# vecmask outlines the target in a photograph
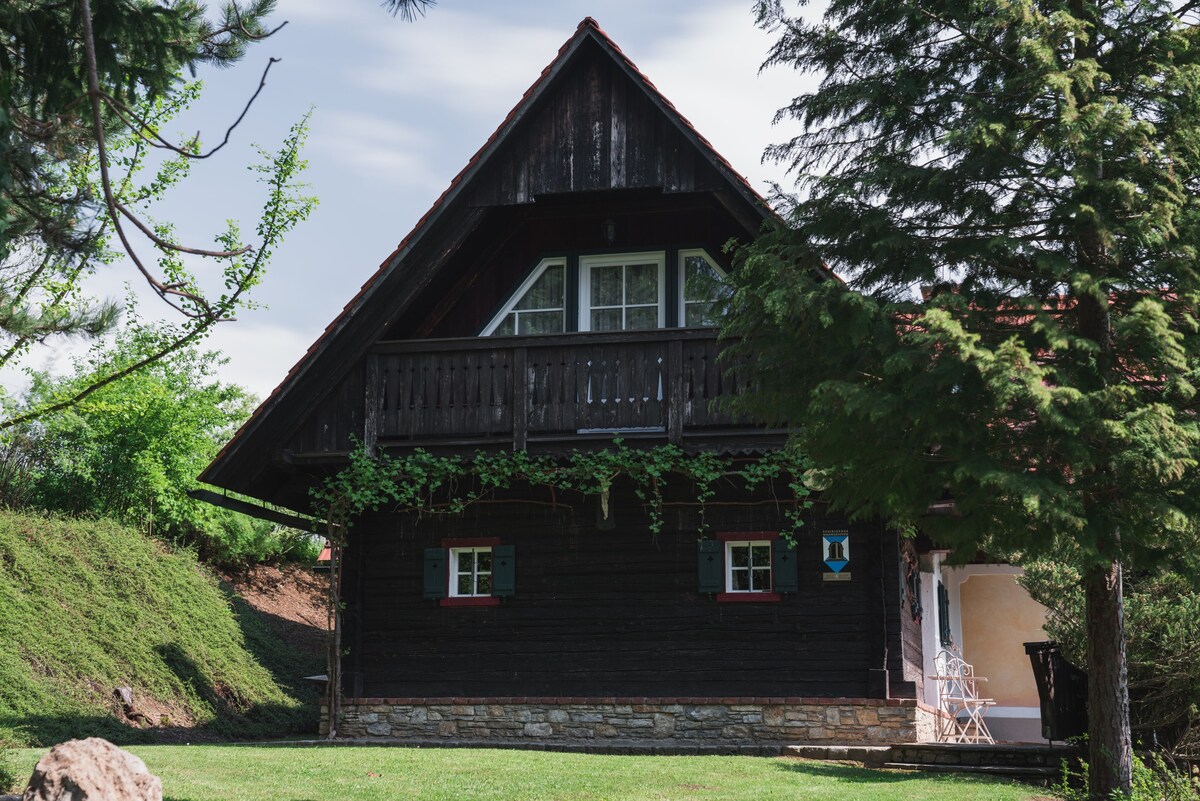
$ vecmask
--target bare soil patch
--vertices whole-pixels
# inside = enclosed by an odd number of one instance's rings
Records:
[[[325,655],[327,624],[326,596],[328,591],[328,576],[297,565],[278,566],[260,565],[241,573],[222,576],[231,588],[262,616],[267,625],[293,649],[320,658]]]

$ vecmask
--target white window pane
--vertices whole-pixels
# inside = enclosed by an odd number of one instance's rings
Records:
[[[770,568],[763,569],[754,569],[752,572],[752,587],[753,591],[770,591]]]
[[[625,303],[630,304],[658,304],[658,266],[654,264],[636,264],[626,267],[626,296]]]
[[[770,545],[754,545],[752,548],[752,563],[755,567],[762,566],[770,566]]]
[[[593,267],[590,272],[591,290],[591,306],[614,306],[622,304],[622,286],[623,268],[619,265]]]
[[[707,300],[716,296],[715,285],[724,283],[717,270],[702,257],[697,255],[684,257],[684,296],[686,301]]]
[[[717,320],[713,303],[705,301],[703,302],[690,302],[685,305],[685,317],[684,324],[687,326],[694,326],[698,327],[703,326],[711,327],[716,325]]]
[[[469,595],[473,594],[472,590],[473,578],[471,574],[467,573],[458,575],[457,595]]]
[[[750,574],[748,570],[735,570],[731,571],[731,591],[750,591]]]
[[[730,548],[731,558],[731,562],[734,567],[746,567],[749,563],[749,552],[750,550],[748,546],[733,546]]]
[[[657,327],[658,317],[658,307],[649,307],[631,308],[626,310],[626,330],[632,330],[651,329]]]
[[[529,289],[515,307],[519,310],[560,309],[564,307],[564,267],[560,265],[549,266]]]
[[[516,315],[510,312],[496,328],[491,335],[498,336],[510,336],[515,334],[515,323]]]
[[[594,331],[606,331],[621,330],[622,326],[622,309],[600,309],[591,311],[591,321],[590,328]]]
[[[519,334],[527,334],[560,333],[564,331],[564,313],[560,311],[550,311],[548,312],[520,312],[519,317]]]
[[[490,550],[477,552],[477,569],[481,572],[491,572],[491,558],[492,556]]]
[[[481,574],[478,576],[477,589],[477,594],[482,595],[491,595],[491,578],[490,574]]]

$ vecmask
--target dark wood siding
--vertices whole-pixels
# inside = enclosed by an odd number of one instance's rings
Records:
[[[462,517],[378,515],[362,520],[353,530],[348,585],[351,652],[346,661],[349,689],[366,696],[428,695],[711,696],[762,695],[866,696],[868,671],[883,648],[883,623],[876,608],[878,567],[870,563],[880,548],[877,528],[848,525],[855,538],[854,580],[828,583],[821,578],[820,531],[847,527],[845,520],[825,520],[815,511],[799,539],[800,591],[776,603],[721,603],[697,592],[697,513],[686,486],[677,486],[667,513],[667,529],[656,537],[649,532],[645,513],[629,488],[618,488],[612,499],[614,529],[598,530],[596,500],[553,507],[549,491],[531,490],[527,502],[478,505]],[[422,598],[422,550],[448,536],[496,536],[517,549],[516,595],[495,608],[444,607]],[[780,530],[783,514],[768,492],[755,497],[726,490],[707,511],[715,531]]]
[[[474,182],[472,200],[477,206],[530,203],[539,195],[659,186],[667,193],[714,189],[727,185],[684,134],[645,93],[633,85],[620,65],[591,43],[557,80],[556,91],[547,93],[527,115],[527,122],[512,133]]]
[[[364,372],[361,363],[352,368],[331,387],[318,406],[290,438],[285,447],[296,453],[311,453],[348,452],[352,446],[352,438],[362,439],[365,404]]]

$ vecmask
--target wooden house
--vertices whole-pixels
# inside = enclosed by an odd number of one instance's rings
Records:
[[[632,448],[673,442],[689,454],[711,451],[747,461],[779,448],[785,435],[733,417],[717,402],[746,386],[721,370],[708,307],[726,275],[725,242],[750,240],[770,213],[765,203],[597,26],[587,18],[478,153],[201,477],[207,483],[294,510],[310,511],[309,487],[345,466],[356,442],[383,453],[522,451],[554,455],[611,447],[616,433]],[[786,490],[721,483],[707,505],[704,537],[693,487],[682,479],[666,484],[663,531],[651,535],[642,501],[619,481],[602,509],[596,498],[549,497],[545,490],[512,491],[471,505],[461,515],[422,515],[387,509],[364,516],[351,528],[344,563],[343,708],[337,731],[342,735],[470,740],[653,738],[701,742],[828,741],[889,742],[931,739],[933,711],[926,701],[918,554],[894,530],[830,515],[819,502],[807,511],[794,549],[778,536],[789,527]]]

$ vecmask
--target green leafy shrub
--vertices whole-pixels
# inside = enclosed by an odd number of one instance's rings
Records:
[[[1113,801],[1196,801],[1200,796],[1200,781],[1186,769],[1181,769],[1168,763],[1161,753],[1156,752],[1133,760],[1132,789],[1129,796],[1113,794]],[[1088,764],[1081,761],[1079,772],[1071,772],[1064,763],[1062,779],[1053,789],[1065,801],[1091,801],[1086,789],[1088,777]]]
[[[15,793],[20,789],[19,784],[20,780],[16,773],[16,769],[13,763],[11,748],[7,742],[0,740],[0,794]]]
[[[190,346],[113,383],[104,385],[76,404],[7,435],[10,471],[21,470],[21,505],[78,516],[111,517],[154,536],[195,549],[205,562],[232,569],[264,561],[315,556],[307,535],[192,499],[187,492],[199,486],[196,477],[252,410],[254,399],[239,387],[218,381],[216,374],[221,355]],[[123,331],[112,346],[94,348],[86,358],[77,361],[72,375],[59,378],[37,373],[24,401],[29,407],[40,407],[68,395],[156,349],[165,335],[156,328],[134,326]]]
[[[1173,571],[1126,573],[1125,594],[1131,721],[1135,737],[1148,746],[1161,746],[1179,757],[1200,758],[1200,594],[1184,576]],[[1027,565],[1021,582],[1035,599],[1050,609],[1045,628],[1050,637],[1063,647],[1064,655],[1077,666],[1086,665],[1086,639],[1084,603],[1077,570],[1066,565],[1041,562]]]

